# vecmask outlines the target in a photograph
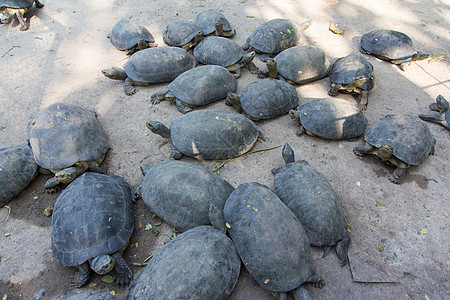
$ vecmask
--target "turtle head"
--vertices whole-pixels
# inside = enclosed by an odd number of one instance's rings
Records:
[[[215,28],[216,30],[215,35],[219,36],[223,36],[223,25],[222,21],[218,20],[219,21],[215,22]]]
[[[235,93],[229,92],[225,101],[226,104],[232,106],[234,106],[237,111],[240,112],[242,111],[242,108],[239,95],[238,95]]]
[[[71,167],[64,169],[56,173],[55,174],[54,179],[61,183],[69,183],[73,181],[79,174],[79,167]]]
[[[277,62],[272,58],[269,58],[266,62],[267,70],[268,68],[269,76],[272,78],[278,78]]]
[[[170,129],[165,126],[165,125],[158,121],[147,121],[146,124],[147,128],[151,131],[156,134],[158,134],[163,137],[166,138],[170,139]]]
[[[293,150],[287,142],[283,147],[282,152],[282,156],[285,163],[286,164],[290,163],[295,162],[295,155]]]
[[[254,58],[256,54],[256,52],[254,51],[250,51],[252,52],[249,52],[243,55],[243,56],[240,61],[243,65],[250,63]]]
[[[141,50],[145,49],[149,47],[149,43],[146,41],[142,39],[138,41],[137,45],[137,49]]]
[[[192,41],[192,47],[196,45],[201,41],[202,41],[204,37],[203,34],[204,34],[202,30],[199,30],[197,34],[194,37]]]
[[[104,69],[101,71],[103,75],[111,79],[125,80],[127,76],[126,75],[125,71],[122,69],[113,67],[113,68],[108,69]]]
[[[389,160],[390,158],[393,154],[393,147],[386,144],[384,144],[378,149],[377,154],[378,157],[383,160]]]
[[[97,274],[102,275],[106,274],[111,271],[114,267],[115,265],[115,261],[112,256],[108,255],[100,255],[95,257],[91,260],[90,265],[91,269],[95,271]]]
[[[442,95],[438,95],[436,99],[436,105],[438,112],[442,113],[446,112],[449,108],[449,103]]]
[[[290,118],[296,121],[300,122],[300,113],[299,111],[295,109],[291,109],[289,112],[289,114]]]
[[[363,76],[361,76],[354,78],[354,80],[352,81],[352,85],[353,83],[355,88],[358,87],[362,86],[365,82],[366,82],[367,78]]]
[[[8,10],[5,10],[3,13],[3,14],[0,19],[0,23],[7,24],[9,24],[11,22],[12,16]]]

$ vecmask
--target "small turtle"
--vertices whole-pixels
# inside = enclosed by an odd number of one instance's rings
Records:
[[[112,293],[106,292],[95,294],[94,294],[90,292],[78,292],[78,293],[67,295],[62,298],[58,299],[61,300],[113,300],[117,298],[111,294]]]
[[[268,78],[264,79],[258,80],[244,87],[238,95],[234,93],[228,93],[226,101],[226,105],[232,105],[240,112],[244,112],[247,117],[253,120],[267,119],[274,118],[287,113],[292,109],[298,106],[299,97],[295,87],[288,83],[283,81]]]
[[[241,266],[241,262],[232,241],[222,232],[210,226],[198,226],[183,233],[158,249],[148,264],[131,285],[126,300],[153,299],[189,299],[198,300],[209,299],[226,300],[237,282]]]
[[[213,102],[226,97],[229,92],[235,92],[237,85],[237,81],[231,73],[226,68],[215,65],[206,65],[194,68],[183,73],[170,83],[167,90],[153,94],[151,97],[152,104],[157,104],[162,100],[168,100],[174,102],[180,112],[185,113],[189,112],[195,107],[207,105]]]
[[[356,54],[351,54],[335,61],[330,72],[329,77],[331,81],[331,89],[327,92],[331,96],[337,96],[338,92],[350,93],[360,95],[362,98],[355,97],[359,103],[357,107],[364,111],[367,109],[368,101],[368,91],[374,87],[373,65],[368,60],[361,56]]]
[[[0,207],[6,204],[20,193],[30,182],[34,177],[37,172],[38,167],[34,159],[32,151],[27,140],[27,142],[21,145],[15,146],[0,147]]]
[[[262,24],[247,38],[246,43],[241,47],[247,51],[255,51],[264,54],[259,57],[263,61],[267,61],[267,59],[277,54],[286,49],[303,43],[302,34],[312,23],[311,19],[306,20],[299,25],[288,19],[272,19]]]
[[[225,16],[221,13],[215,9],[204,9],[198,13],[196,17],[193,22],[203,31],[204,36],[213,34],[217,36],[230,37],[235,36],[235,30],[231,26],[229,22]]]
[[[158,47],[154,48],[150,48],[139,51],[133,54],[125,64],[123,69],[117,68],[106,69],[102,70],[103,75],[109,78],[119,80],[124,80],[124,90],[127,95],[133,95],[136,91],[134,85],[139,85],[141,86],[166,82],[170,82],[182,73],[194,67],[195,65],[194,59],[183,49],[175,47]]]
[[[101,275],[108,273],[115,267],[115,282],[120,285],[128,284],[132,278],[132,271],[120,254],[126,247],[133,231],[134,221],[132,207],[133,191],[126,181],[118,176],[86,172],[71,183],[56,199],[52,216],[51,237],[52,250],[54,257],[58,263],[64,266],[78,266],[79,272],[74,284],[79,288],[88,282],[92,273],[91,269]]]
[[[124,19],[122,19],[113,26],[111,33],[108,36],[111,42],[117,49],[122,50],[128,50],[127,53],[129,56],[137,51],[145,49],[149,47],[156,47],[157,45],[153,36],[145,27],[141,26],[135,21]]]
[[[267,67],[267,70],[262,71],[257,75],[261,78],[269,76],[270,78],[282,79],[292,84],[303,84],[317,80],[327,76],[331,69],[330,64],[323,50],[317,47],[305,45],[292,47],[283,51],[273,58],[268,59],[266,63]]]
[[[225,230],[223,219],[217,219],[217,210],[222,211],[225,201],[234,189],[234,187],[226,181],[205,168],[185,162],[173,160],[168,160],[156,164],[152,166],[146,165],[141,165],[141,169],[145,176],[143,181],[140,186],[142,199],[152,212],[172,226],[183,232],[196,226],[212,224],[223,231]]]
[[[350,237],[347,228],[347,222],[342,207],[336,194],[329,182],[321,173],[311,166],[305,161],[295,161],[294,151],[287,142],[283,148],[282,154],[286,165],[272,170],[274,177],[274,190],[277,195],[291,210],[296,216],[305,230],[307,236],[311,245],[324,247],[323,258],[329,253],[331,246],[336,245],[336,252],[341,260],[341,264],[344,265],[348,262],[348,258],[347,254],[350,243]]]
[[[186,50],[190,49],[199,43],[203,38],[203,31],[195,24],[190,20],[175,20],[168,24],[163,32],[163,40],[167,45],[171,46],[180,47]]]
[[[106,153],[109,148],[105,133],[97,118],[95,111],[90,110],[72,105],[63,103],[54,103],[41,111],[36,115],[28,125],[28,130],[29,142],[32,149],[36,163],[43,168],[49,170],[56,175],[47,181],[44,188],[46,192],[51,193],[55,192],[61,183],[69,183],[88,169],[92,171],[103,173],[103,169],[99,166],[104,159]]]
[[[439,114],[430,115],[420,114],[419,116],[422,120],[427,121],[434,122],[440,124],[446,128],[446,129],[450,130],[450,114],[449,103],[442,95],[438,95],[436,99],[436,103],[433,103],[429,105],[430,110],[438,112]]]
[[[405,71],[406,66],[410,64],[411,61],[423,60],[429,57],[429,54],[420,53],[414,49],[412,40],[404,33],[392,30],[375,30],[367,33],[362,36],[360,42],[361,52],[365,54],[371,54],[380,59],[396,64],[401,70]]]
[[[360,136],[365,130],[368,122],[362,111],[354,105],[342,99],[328,98],[317,99],[312,100],[299,106],[295,110],[291,110],[289,114],[291,118],[299,123],[300,127],[297,133],[299,137],[304,131],[309,135],[331,140],[346,139],[354,139]]]
[[[194,111],[184,115],[172,121],[170,125],[170,129],[163,124],[157,121],[149,121],[145,124],[152,132],[158,134],[164,138],[171,139],[172,143],[172,152],[169,158],[180,159],[183,154],[200,160],[207,159],[226,159],[239,156],[247,152],[251,149],[258,138],[262,136],[257,127],[253,122],[244,116],[237,113],[221,110],[211,109]]]
[[[231,72],[234,73],[235,78],[239,78],[241,73],[241,67],[247,66],[252,74],[256,74],[259,70],[252,61],[255,56],[255,52],[254,51],[247,53],[237,44],[231,40],[223,37],[213,36],[208,36],[194,48],[193,55],[198,61],[204,64],[220,65],[226,68]]]
[[[279,293],[285,293],[291,290],[295,295],[297,287],[306,282],[312,282],[318,287],[322,287],[324,282],[320,275],[314,271],[314,261],[311,253],[309,241],[305,231],[294,213],[266,186],[256,182],[242,183],[234,190],[226,201],[223,212],[227,230],[235,245],[241,259],[252,277],[262,286],[272,292]]]
[[[363,136],[367,144],[363,146],[356,146],[352,151],[358,156],[362,156],[368,154],[374,155],[389,165],[397,166],[394,172],[387,177],[392,182],[398,184],[402,182],[407,168],[413,165],[421,165],[428,155],[434,155],[435,139],[424,122],[420,121],[417,117],[410,115],[389,115],[379,121]]]
[[[16,16],[21,26],[20,29],[22,31],[26,31],[30,27],[26,23],[23,16],[28,10],[28,9],[32,7],[33,3],[35,4],[36,8],[41,8],[45,6],[37,0],[0,0],[0,14],[2,14],[0,19],[0,23],[6,24],[10,23],[14,15]]]

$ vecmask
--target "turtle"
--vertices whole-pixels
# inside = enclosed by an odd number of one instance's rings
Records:
[[[197,25],[203,32],[204,36],[212,35],[227,37],[231,37],[235,35],[235,29],[232,28],[229,22],[225,16],[217,10],[209,8],[203,10],[198,13],[193,21],[195,25]]]
[[[213,102],[226,97],[229,92],[234,92],[237,87],[237,81],[231,73],[224,67],[216,65],[206,65],[194,68],[187,71],[178,76],[175,80],[170,83],[167,90],[153,94],[151,97],[152,104],[156,105],[162,100],[168,100],[174,102],[180,112],[185,113],[190,112],[195,107],[207,105]]]
[[[392,63],[398,66],[401,70],[405,71],[406,67],[413,61],[423,60],[429,57],[430,55],[416,51],[414,48],[413,43],[410,37],[403,33],[398,31],[382,29],[380,30],[375,30],[362,35],[360,42],[360,51],[365,54],[371,54],[378,58]]]
[[[156,47],[157,45],[153,36],[146,28],[140,25],[136,22],[132,20],[126,19],[121,19],[114,25],[108,37],[113,45],[120,50],[127,50],[127,55],[131,55],[137,51],[151,47]]]
[[[95,294],[94,294],[90,292],[78,292],[80,293],[71,294],[67,295],[62,298],[59,299],[62,300],[113,300],[117,298],[110,293],[111,292],[106,292]]]
[[[194,56],[200,63],[205,64],[219,65],[224,67],[234,74],[235,78],[239,78],[241,73],[241,67],[247,66],[252,74],[257,74],[259,70],[252,61],[256,54],[254,51],[247,53],[237,44],[228,38],[216,36],[209,36],[204,39],[194,48],[193,53]]]
[[[239,255],[245,266],[254,279],[263,287],[274,293],[285,293],[291,291],[295,294],[298,287],[305,282],[310,282],[319,288],[325,284],[322,278],[314,269],[314,262],[311,252],[309,240],[300,222],[294,214],[278,197],[269,187],[257,182],[247,182],[238,186],[226,200],[223,212],[228,234],[233,241]]]
[[[245,44],[241,47],[247,51],[255,51],[262,54],[260,57],[261,61],[267,61],[267,59],[274,56],[284,50],[304,43],[302,36],[302,32],[306,30],[312,23],[312,19],[308,19],[299,25],[288,19],[283,19],[279,18],[270,20],[262,24],[257,28],[253,32],[247,39]]]
[[[342,99],[330,98],[318,98],[300,105],[295,109],[289,111],[290,117],[299,123],[300,128],[297,132],[298,137],[305,132],[309,135],[319,137],[325,139],[337,140],[342,139],[352,140],[357,138],[365,131],[368,122],[362,111],[354,105]]]
[[[423,163],[427,156],[435,154],[435,140],[429,129],[425,123],[419,120],[416,116],[408,115],[387,115],[368,130],[364,137],[366,144],[362,146],[357,146],[353,148],[354,155],[361,156],[368,154],[374,155],[386,163],[396,167],[392,174],[388,174],[388,179],[395,184],[400,184],[405,177],[406,168]]]
[[[212,225],[225,232],[224,223],[217,211],[222,211],[225,201],[234,189],[234,187],[226,181],[205,168],[186,162],[171,159],[151,166],[145,164],[141,165],[141,169],[145,175],[140,187],[142,198],[150,210],[173,227],[182,232],[194,227],[202,225]]]
[[[119,285],[127,285],[131,280],[133,275],[131,269],[120,254],[127,246],[134,228],[134,222],[132,205],[133,199],[133,190],[127,182],[121,177],[114,175],[86,172],[73,181],[56,199],[52,216],[51,233],[51,243],[53,255],[56,261],[63,266],[76,266],[80,269],[73,284],[77,287],[81,287],[88,282],[92,274],[92,270],[101,275],[106,274],[115,268],[115,283]]]
[[[311,245],[324,247],[323,257],[326,257],[330,250],[332,245],[336,245],[336,252],[341,261],[341,265],[347,264],[348,260],[347,254],[350,243],[350,237],[345,216],[341,205],[337,195],[330,183],[320,172],[310,165],[305,160],[295,161],[295,156],[293,150],[287,142],[283,147],[282,154],[286,166],[271,169],[274,176],[274,192],[280,199],[296,216],[305,230],[307,236]]]
[[[367,59],[357,54],[351,54],[335,61],[329,74],[331,85],[328,95],[333,96],[337,96],[339,92],[350,93],[359,95],[355,97],[358,102],[358,107],[363,111],[367,110],[368,100],[368,93],[374,86],[373,66]]]
[[[449,103],[442,95],[438,95],[436,99],[436,103],[433,103],[429,105],[430,110],[438,112],[439,114],[430,115],[420,114],[419,116],[421,120],[437,123],[443,126],[448,130],[450,130],[450,116]]]
[[[14,15],[16,16],[21,26],[20,29],[21,31],[25,31],[29,29],[29,27],[26,23],[23,16],[28,10],[28,9],[32,7],[33,3],[35,4],[36,8],[41,8],[45,6],[38,0],[0,0],[0,14],[3,14],[0,18],[0,23],[6,24],[10,23]]]
[[[232,92],[228,93],[226,100],[226,105],[232,105],[240,112],[244,112],[247,117],[254,121],[264,119],[276,118],[281,115],[286,114],[292,109],[298,106],[298,94],[294,86],[286,82],[269,78],[265,78],[253,82],[242,89],[238,95]]]
[[[241,262],[233,243],[224,233],[211,226],[204,225],[194,227],[179,235],[158,249],[145,268],[133,282],[128,290],[127,300],[150,299],[188,299],[197,300],[210,299],[225,300],[233,289],[237,282],[241,266]]]
[[[163,40],[167,45],[171,46],[180,47],[186,50],[190,49],[199,43],[203,38],[203,32],[193,21],[189,20],[175,20],[168,24],[163,32]]]
[[[317,80],[327,76],[331,69],[330,64],[323,50],[316,46],[302,45],[298,46],[292,47],[281,52],[273,58],[269,58],[266,63],[268,69],[259,72],[258,77],[263,78],[268,76],[272,78],[285,80],[292,84],[303,84]]]
[[[226,159],[239,156],[249,151],[253,146],[259,137],[264,139],[261,133],[253,122],[244,116],[235,112],[213,109],[193,111],[178,118],[172,121],[169,129],[165,125],[158,121],[148,121],[146,125],[152,132],[158,134],[164,138],[171,139],[172,143],[172,152],[169,158],[180,159],[183,154],[200,160],[221,159]]]
[[[19,194],[31,181],[37,173],[38,167],[34,159],[32,151],[27,140],[27,142],[19,145],[0,147],[0,207],[6,204]]]
[[[106,135],[98,119],[95,111],[69,104],[58,102],[48,106],[39,112],[31,121],[28,125],[28,133],[29,141],[36,163],[41,167],[49,170],[56,175],[47,181],[44,187],[44,191],[51,193],[56,192],[61,183],[70,183],[78,176],[87,170],[103,173],[104,171],[100,166],[109,148]]]
[[[186,50],[177,47],[173,47],[163,46],[165,47],[148,48],[134,53],[125,64],[123,69],[114,67],[110,69],[106,69],[102,70],[103,75],[109,78],[119,80],[124,80],[124,90],[127,95],[133,95],[136,91],[134,85],[146,85],[169,82],[176,78],[180,74],[190,69],[194,68],[195,64],[194,59],[188,54]]]

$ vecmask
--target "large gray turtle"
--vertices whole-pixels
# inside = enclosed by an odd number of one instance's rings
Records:
[[[421,114],[419,115],[420,119],[427,121],[432,122],[439,124],[443,126],[447,129],[450,130],[450,114],[449,103],[442,95],[438,95],[436,99],[436,103],[433,103],[429,105],[430,110],[438,112],[440,114],[429,115]]]
[[[258,74],[260,78],[267,77],[283,79],[292,84],[303,84],[317,80],[327,76],[331,69],[330,64],[323,50],[315,46],[304,45],[292,47],[283,51],[273,58],[266,60],[267,70],[262,71]]]
[[[221,110],[209,109],[190,112],[172,121],[170,125],[170,129],[163,124],[157,121],[149,121],[145,124],[152,132],[160,135],[172,141],[172,152],[169,158],[180,159],[183,154],[200,160],[207,159],[226,159],[239,156],[245,153],[251,149],[260,135],[258,128],[251,120],[240,114],[233,112]]]
[[[435,140],[425,123],[419,120],[416,116],[408,115],[389,115],[379,121],[363,136],[367,144],[363,146],[356,146],[352,151],[358,156],[362,156],[368,154],[374,155],[386,163],[397,167],[388,177],[390,181],[397,184],[401,183],[404,177],[407,168],[413,165],[418,165],[422,163],[428,155],[434,155]]]
[[[229,22],[225,16],[221,13],[215,9],[208,8],[210,9],[205,9],[199,12],[195,18],[193,22],[203,31],[204,36],[213,34],[217,36],[231,37],[235,35],[235,30],[231,26]]]
[[[16,16],[21,26],[20,29],[22,31],[26,31],[30,27],[26,23],[23,16],[28,10],[28,9],[32,7],[33,3],[35,4],[36,8],[41,8],[45,6],[37,0],[0,0],[0,14],[2,14],[0,19],[0,23],[6,24],[10,23],[14,15]]]
[[[317,99],[312,100],[297,107],[296,109],[289,112],[290,117],[299,123],[300,127],[297,133],[299,137],[304,131],[309,135],[331,140],[346,139],[354,139],[358,137],[365,131],[367,124],[367,120],[362,111],[354,105],[342,99],[328,98]]]
[[[133,231],[134,223],[132,207],[133,191],[126,181],[118,176],[86,172],[71,183],[56,199],[52,216],[51,237],[52,250],[54,257],[58,263],[64,266],[78,266],[79,272],[74,283],[77,287],[81,287],[89,281],[92,273],[91,269],[97,273],[103,275],[115,268],[115,282],[120,285],[128,284],[132,278],[132,271],[120,254],[126,247]]]
[[[130,55],[137,51],[145,49],[149,47],[156,47],[157,45],[153,36],[145,27],[141,26],[136,22],[132,20],[126,19],[121,19],[114,25],[108,37],[113,45],[120,50],[127,50],[127,54]]]
[[[247,53],[237,44],[231,40],[223,37],[213,36],[208,36],[194,48],[193,55],[198,61],[204,64],[220,65],[226,68],[231,72],[234,73],[235,78],[239,78],[241,73],[241,67],[247,66],[252,74],[256,74],[259,70],[252,61],[255,55],[254,51]]]
[[[157,250],[147,266],[132,283],[127,296],[126,300],[155,299],[185,299],[200,300],[209,299],[226,300],[237,282],[240,270],[241,262],[232,241],[222,232],[211,226],[197,226],[181,234]]]
[[[302,32],[306,30],[312,23],[311,19],[306,20],[299,25],[288,19],[272,19],[262,24],[247,38],[246,43],[242,46],[245,51],[255,51],[264,54],[260,57],[262,61],[266,61],[270,57],[272,57],[284,50],[304,43],[302,36]]]
[[[0,147],[0,207],[6,204],[20,193],[30,182],[34,177],[38,168],[38,167],[34,159],[32,151],[27,140],[27,142],[21,145],[15,146]]]
[[[429,54],[421,53],[415,50],[412,40],[404,33],[392,30],[375,30],[367,33],[362,36],[360,42],[361,52],[367,54],[371,54],[381,59],[397,65],[401,70],[405,71],[406,66],[410,64],[412,61],[423,60],[429,57]]]
[[[244,112],[246,116],[253,120],[267,119],[274,118],[287,113],[292,109],[297,107],[299,98],[295,87],[288,83],[283,81],[266,78],[251,83],[242,89],[238,95],[234,93],[229,93],[226,100],[226,105],[232,105],[240,112]]]
[[[350,237],[347,228],[347,222],[342,208],[337,195],[327,179],[318,171],[305,161],[295,161],[294,150],[286,143],[283,148],[282,154],[286,165],[272,170],[274,177],[274,190],[277,195],[291,210],[296,216],[305,230],[307,236],[311,245],[324,247],[323,258],[329,253],[331,246],[336,245],[336,252],[341,260],[341,264],[344,265],[348,262],[348,258],[347,254],[350,243]]]
[[[203,38],[203,31],[195,23],[190,20],[175,20],[168,24],[163,32],[163,40],[167,45],[171,46],[180,47],[186,50],[190,49],[199,43]]]
[[[157,104],[162,100],[166,100],[174,102],[180,112],[185,113],[189,112],[195,107],[207,105],[213,102],[226,97],[229,92],[235,92],[237,85],[237,81],[226,68],[215,65],[207,65],[194,68],[183,73],[170,83],[167,90],[153,94],[151,97],[152,104]]]
[[[158,47],[154,48],[150,48],[139,51],[133,54],[125,64],[123,69],[114,67],[110,69],[106,69],[102,70],[103,75],[109,78],[119,80],[124,80],[124,90],[127,95],[133,95],[136,91],[134,85],[139,85],[141,86],[166,82],[170,82],[182,73],[194,67],[195,65],[194,59],[188,54],[186,50],[176,47]]]
[[[218,218],[217,211],[222,211],[225,201],[234,189],[234,187],[226,181],[205,168],[185,162],[173,160],[168,160],[156,164],[152,166],[142,165],[141,168],[145,174],[143,181],[140,186],[142,198],[149,209],[173,227],[183,232],[195,226],[211,224],[224,231],[223,219]]]
[[[226,201],[223,212],[227,230],[245,266],[254,279],[262,286],[270,291],[277,293],[285,293],[291,290],[295,295],[297,287],[306,282],[312,282],[318,287],[322,287],[324,282],[320,275],[315,272],[308,237],[300,222],[291,210],[266,186],[256,182],[242,184],[234,190]]]
[[[97,118],[95,111],[72,105],[63,103],[55,103],[41,110],[32,120],[28,125],[28,130],[29,142],[32,149],[36,163],[43,168],[49,170],[56,175],[47,181],[44,188],[45,191],[50,193],[55,192],[61,183],[70,183],[78,176],[88,169],[92,171],[103,173],[103,169],[99,166],[104,159],[106,153],[109,148],[105,133]]]
[[[355,97],[358,100],[357,107],[364,111],[367,109],[368,101],[368,91],[374,88],[373,66],[369,61],[360,55],[355,54],[351,54],[335,61],[330,72],[329,76],[331,83],[331,87],[328,93],[331,96],[337,96],[338,92],[350,93],[352,94],[361,96],[361,98]]]

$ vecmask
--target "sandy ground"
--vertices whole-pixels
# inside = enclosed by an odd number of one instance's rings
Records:
[[[402,31],[410,36],[421,51],[436,54],[447,54],[450,47],[450,4],[449,0],[423,1],[354,0],[350,1],[315,0],[289,1],[260,0],[224,1],[143,0],[123,1],[45,1],[43,9],[32,8],[28,14],[29,30],[21,33],[17,20],[11,25],[1,25],[0,59],[2,72],[0,91],[0,134],[1,146],[21,144],[27,138],[26,125],[39,110],[57,101],[74,104],[96,110],[111,145],[105,163],[108,173],[122,176],[132,185],[138,185],[143,178],[139,169],[140,163],[157,163],[168,158],[171,144],[159,136],[150,133],[144,124],[149,118],[167,123],[181,115],[172,103],[163,102],[153,107],[149,101],[150,95],[165,88],[166,84],[138,88],[134,96],[125,96],[122,83],[104,77],[100,70],[113,66],[122,66],[127,59],[125,54],[115,49],[106,37],[113,26],[120,18],[132,18],[148,28],[154,35],[158,44],[163,46],[162,31],[171,20],[195,18],[196,13],[207,7],[216,8],[225,14],[237,31],[234,41],[241,44],[258,25],[272,18],[289,18],[299,23],[309,17],[314,22],[305,33],[307,42],[322,48],[331,60],[358,51],[360,36],[370,30],[386,28]],[[449,132],[439,125],[428,124],[436,140],[436,155],[428,158],[422,165],[409,169],[402,184],[394,185],[385,177],[393,170],[370,157],[359,159],[351,152],[354,146],[363,144],[362,137],[356,141],[327,141],[308,136],[296,137],[297,125],[287,116],[258,123],[267,140],[256,144],[256,150],[279,145],[289,142],[296,152],[298,159],[305,159],[328,178],[339,196],[351,227],[351,264],[341,268],[334,252],[323,260],[320,249],[313,248],[316,268],[327,283],[321,290],[306,286],[317,299],[448,299],[450,286],[448,261],[449,229]],[[54,203],[57,196],[43,193],[42,188],[48,176],[40,175],[18,197],[0,210],[0,296],[4,299],[32,299],[36,292],[46,289],[41,299],[52,299],[78,291],[114,291],[120,300],[126,298],[127,288],[102,282],[100,276],[93,276],[90,285],[78,290],[69,284],[76,269],[60,267],[53,257],[50,244],[51,219],[43,215],[44,208]],[[370,127],[387,114],[412,114],[427,113],[429,104],[440,94],[450,100],[450,66],[447,60],[413,62],[405,72],[388,63],[366,56],[375,67],[376,87],[371,91],[366,115]],[[141,262],[169,240],[172,230],[166,223],[156,226],[159,222],[141,201],[134,206],[136,229],[124,257],[131,264]],[[258,181],[273,188],[272,168],[283,164],[281,149],[246,156],[229,162],[219,174],[235,186],[247,181]],[[352,281],[352,271],[365,270],[358,261],[384,267],[396,283],[364,283]],[[244,270],[231,299],[270,299],[270,295],[256,284]],[[303,104],[307,98],[326,97],[331,82],[326,78],[297,88]],[[244,70],[238,82],[238,91],[258,78]],[[150,223],[159,231],[168,235],[156,235],[139,227],[139,222],[144,225]],[[182,159],[212,169],[219,161],[199,162],[193,159]],[[328,30],[329,23],[338,24],[345,34],[337,35]],[[206,108],[233,109],[219,101]],[[143,268],[132,265],[135,277]],[[344,99],[355,102],[350,95],[339,95]],[[257,59],[256,64],[262,68],[264,64]],[[427,229],[427,234],[418,234],[423,229]],[[364,272],[370,277],[374,271]]]

